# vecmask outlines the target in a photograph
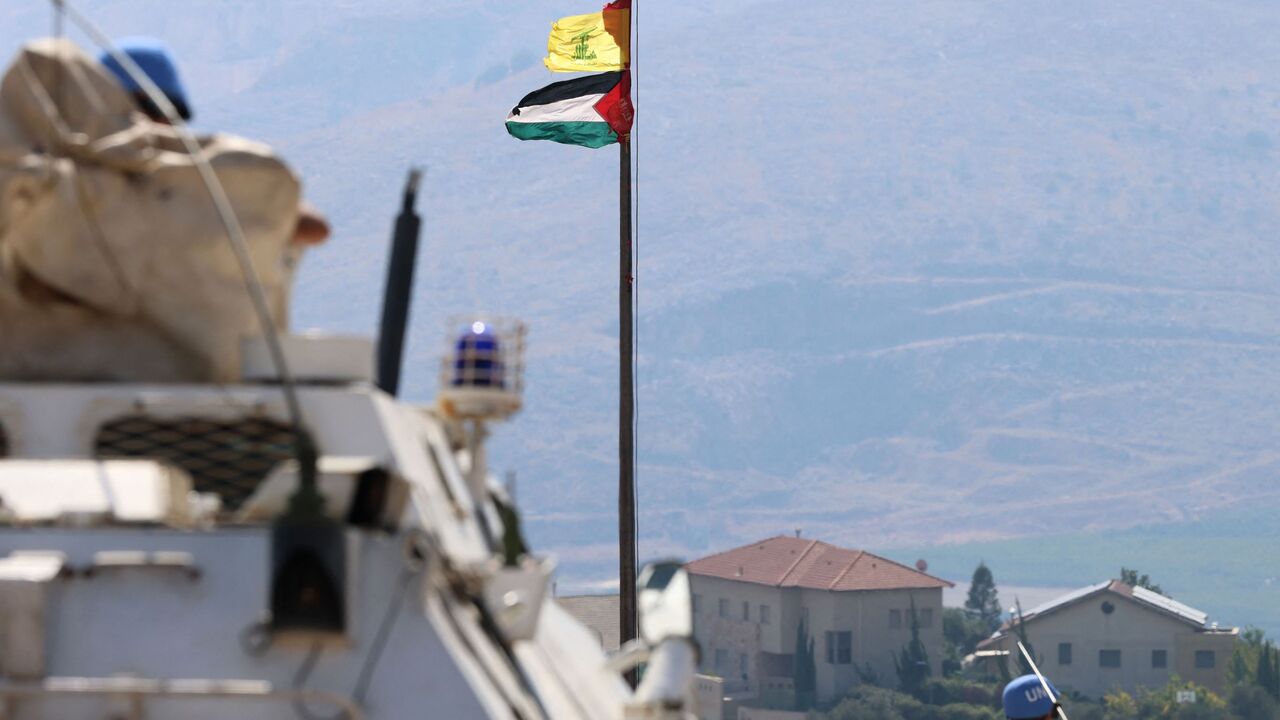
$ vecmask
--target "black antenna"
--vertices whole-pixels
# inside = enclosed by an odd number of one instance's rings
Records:
[[[396,219],[388,264],[377,349],[377,386],[392,397],[398,394],[406,330],[409,316],[421,221],[415,209],[416,196],[423,173],[421,169],[411,168],[408,174],[403,194],[401,211]]]

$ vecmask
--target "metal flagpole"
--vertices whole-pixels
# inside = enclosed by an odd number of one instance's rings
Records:
[[[635,638],[637,633],[636,584],[636,530],[634,478],[634,400],[633,335],[633,282],[631,220],[631,150],[629,137],[620,137],[619,205],[620,209],[619,232],[619,353],[620,369],[618,518],[619,524],[620,642],[625,643]]]

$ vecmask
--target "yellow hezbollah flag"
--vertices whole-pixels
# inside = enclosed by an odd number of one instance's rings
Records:
[[[548,55],[543,62],[549,70],[557,72],[607,72],[624,70],[629,64],[630,15],[630,0],[617,0],[606,5],[601,12],[562,18],[554,23],[548,41]]]

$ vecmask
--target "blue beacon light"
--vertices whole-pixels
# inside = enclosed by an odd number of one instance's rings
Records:
[[[484,322],[476,321],[459,335],[455,345],[454,371],[451,383],[454,387],[478,387],[503,389],[505,384],[504,377],[504,369],[500,353],[500,343],[498,339]]]

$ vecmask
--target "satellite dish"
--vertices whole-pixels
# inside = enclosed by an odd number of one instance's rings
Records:
[[[916,569],[921,572],[926,572],[928,568],[928,564],[926,560],[922,559],[918,559],[915,564]]]

